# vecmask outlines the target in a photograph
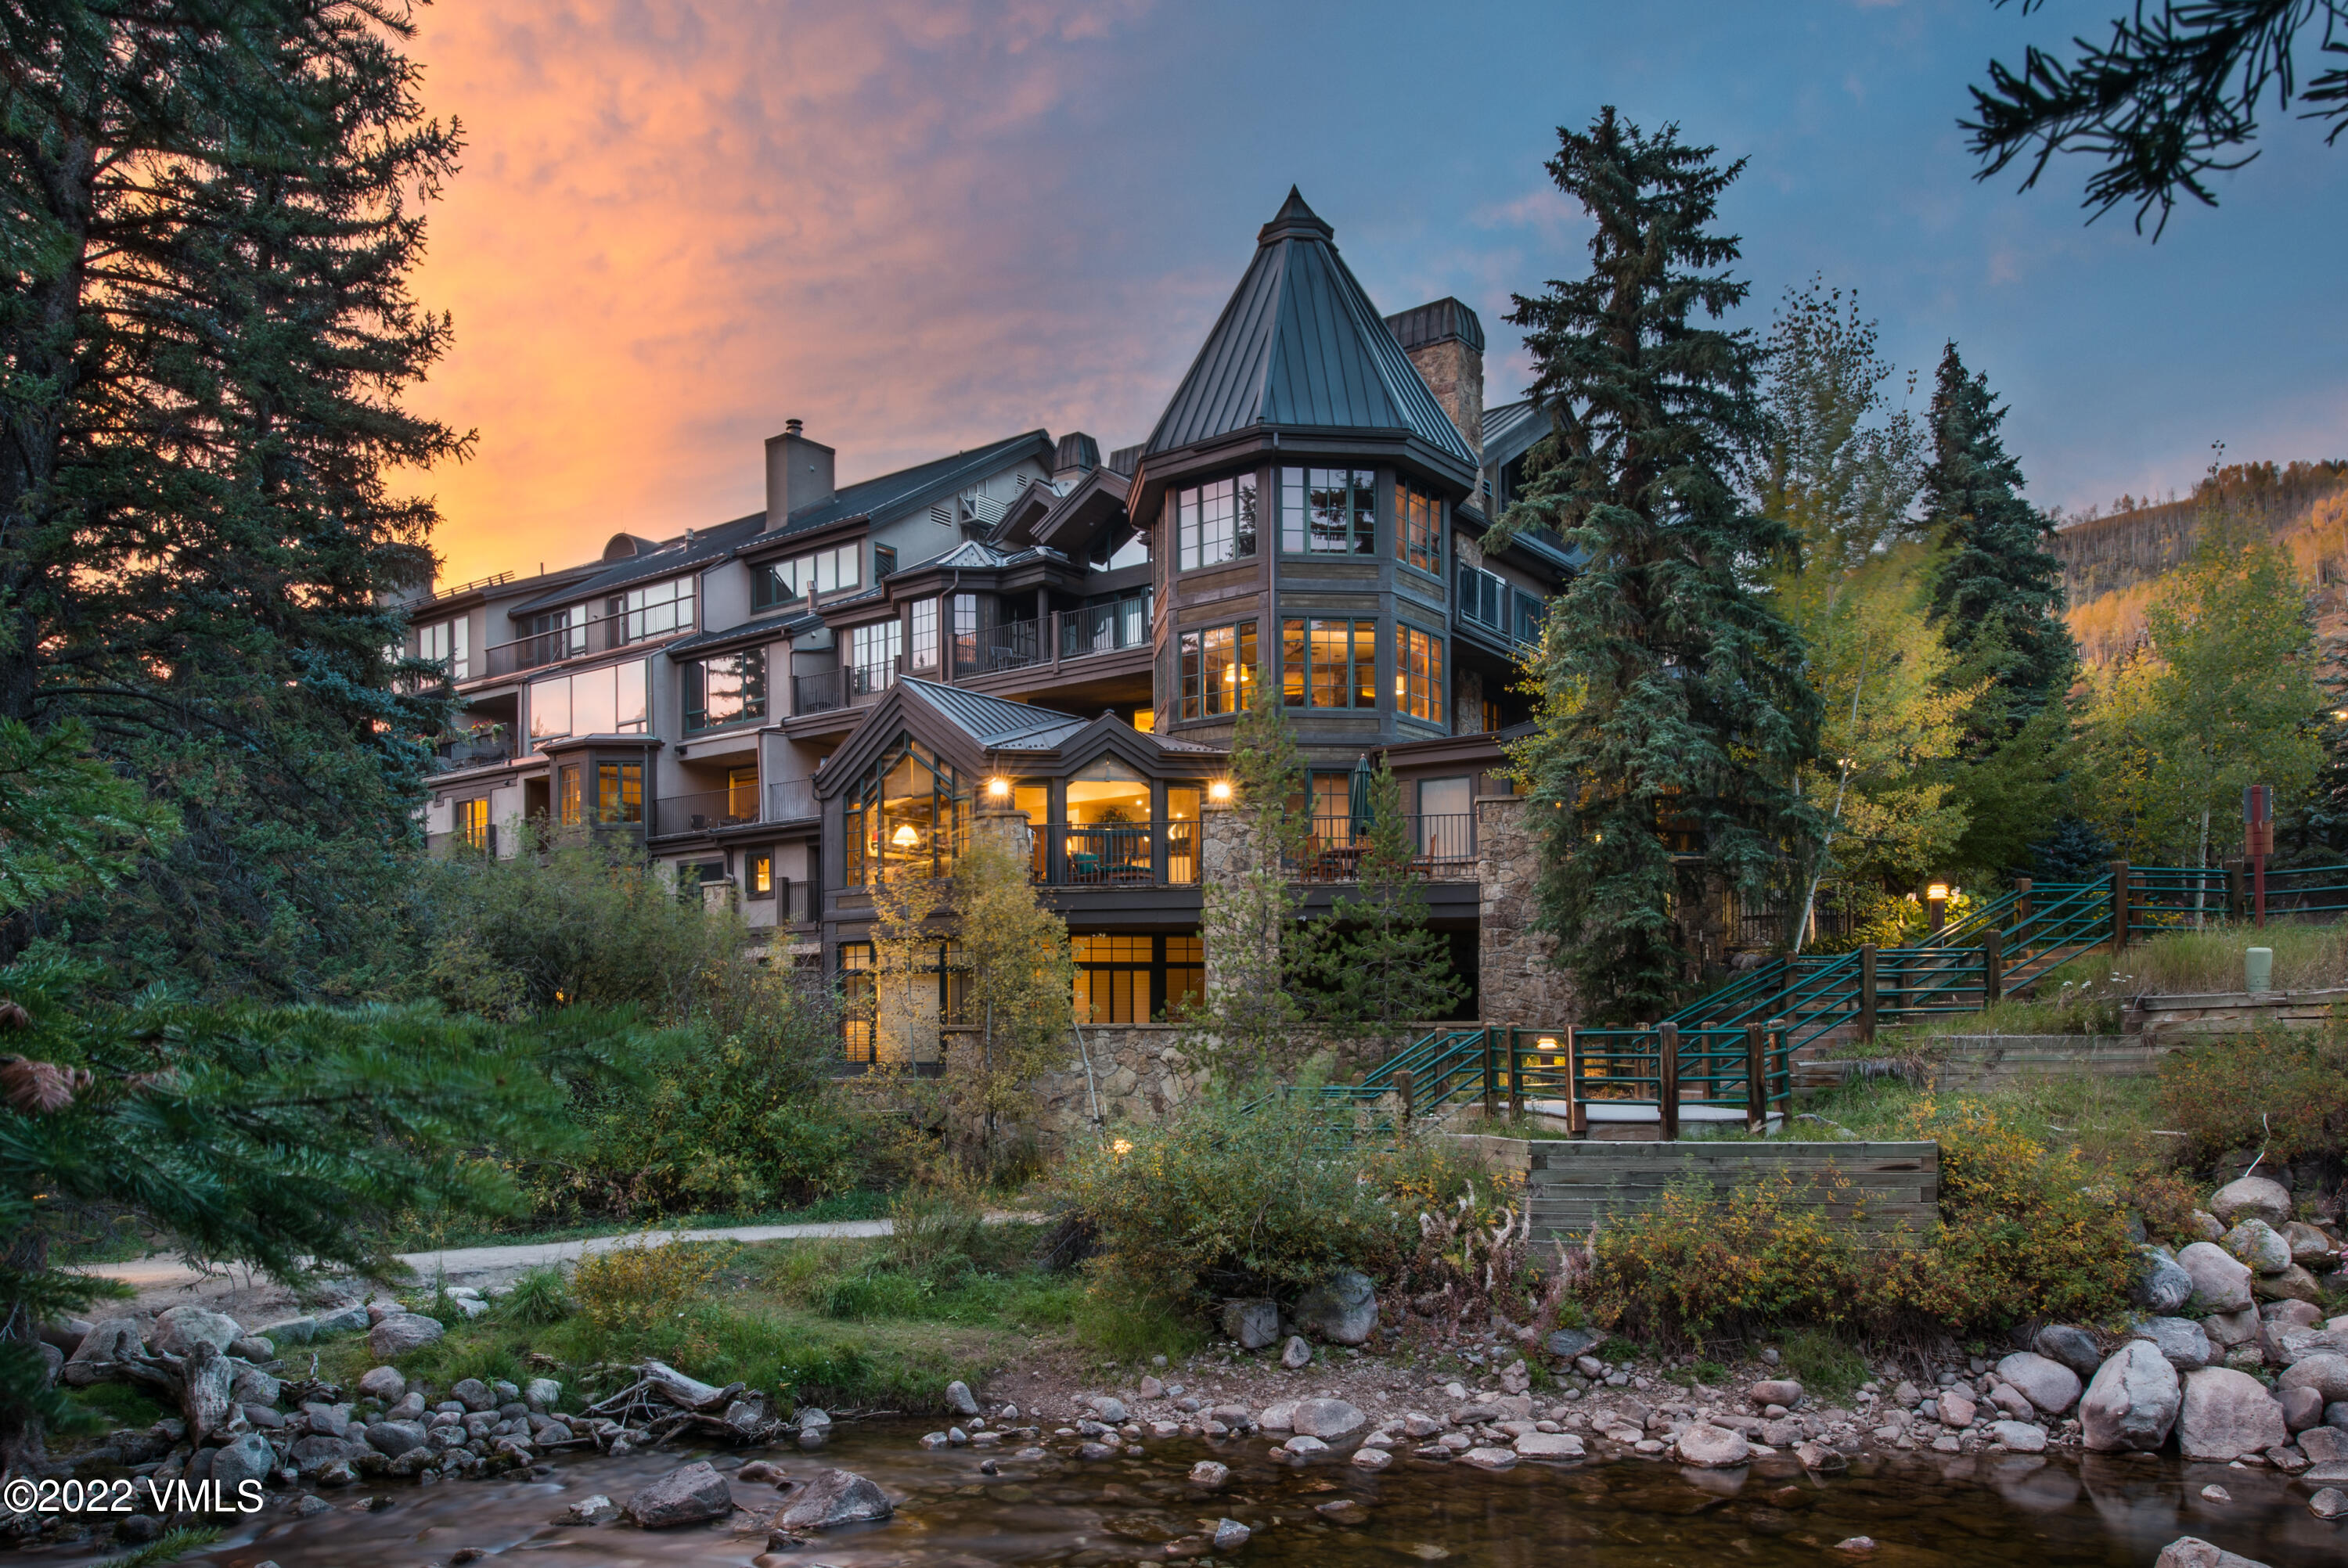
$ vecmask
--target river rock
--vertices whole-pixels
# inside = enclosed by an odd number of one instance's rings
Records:
[[[1544,1341],[1544,1348],[1549,1354],[1559,1358],[1570,1360],[1583,1356],[1603,1339],[1601,1336],[1579,1328],[1560,1328],[1549,1334]]]
[[[1798,1406],[1805,1393],[1799,1382],[1789,1379],[1763,1379],[1754,1383],[1747,1393],[1752,1402],[1758,1407],[1779,1405],[1790,1410]]]
[[[2286,1430],[2295,1435],[2320,1427],[2325,1402],[2321,1392],[2313,1389],[2301,1387],[2278,1389],[2276,1399],[2282,1410]]]
[[[1227,1465],[1211,1460],[1202,1460],[1194,1464],[1189,1472],[1189,1479],[1191,1484],[1205,1490],[1219,1490],[1228,1482],[1230,1472]]]
[[[373,1422],[365,1429],[367,1444],[387,1458],[396,1457],[426,1445],[427,1429],[421,1422],[406,1420]]]
[[[2336,1353],[2322,1353],[2302,1357],[2282,1373],[2279,1380],[2280,1387],[2286,1389],[2306,1388],[2317,1390],[2326,1404],[2348,1400],[2348,1358]]]
[[[2184,1372],[2209,1365],[2215,1358],[2209,1337],[2202,1326],[2187,1318],[2158,1317],[2140,1320],[2132,1327],[2131,1337],[2153,1343],[2172,1366]]]
[[[317,1337],[317,1322],[314,1317],[305,1315],[280,1320],[261,1327],[253,1331],[256,1337],[268,1338],[273,1344],[307,1344]]]
[[[231,1356],[253,1363],[264,1363],[275,1359],[275,1344],[266,1337],[256,1335],[244,1335],[233,1340],[225,1348]]]
[[[2199,1319],[2212,1346],[2220,1350],[2252,1342],[2258,1338],[2262,1325],[2258,1311],[2252,1307],[2235,1311],[2208,1315]]]
[[[2177,1421],[2182,1399],[2178,1372],[2152,1342],[2139,1339],[2124,1344],[2097,1371],[2078,1405],[2084,1446],[2096,1451],[2152,1451],[2161,1447]]]
[[[2153,1568],[2269,1568],[2266,1564],[2221,1549],[2204,1540],[2188,1536],[2180,1538],[2164,1547]]]
[[[299,1474],[306,1479],[317,1474],[330,1464],[355,1466],[362,1451],[362,1445],[329,1435],[314,1434],[294,1440],[289,1449],[287,1457]]]
[[[665,1529],[728,1517],[734,1505],[726,1481],[707,1461],[696,1461],[672,1471],[637,1491],[623,1507],[626,1516],[643,1529]]]
[[[1518,1456],[1514,1449],[1483,1446],[1471,1448],[1458,1455],[1457,1462],[1477,1469],[1496,1471],[1512,1468],[1518,1461]]]
[[[848,1524],[890,1519],[894,1508],[886,1493],[876,1483],[855,1472],[836,1469],[817,1471],[775,1518],[778,1528],[796,1532],[816,1532]]]
[[[282,1381],[273,1374],[242,1360],[232,1360],[232,1395],[238,1403],[248,1405],[274,1406],[282,1396]]]
[[[2082,1378],[2091,1378],[2105,1358],[2094,1336],[2084,1328],[2068,1325],[2049,1325],[2041,1328],[2034,1337],[2033,1347],[2036,1353],[2068,1368]]]
[[[2308,1269],[2293,1264],[2276,1273],[2260,1275],[2253,1281],[2253,1293],[2261,1300],[2294,1300],[2313,1305],[2322,1300],[2321,1285]]]
[[[244,1481],[260,1481],[277,1467],[277,1460],[269,1441],[259,1431],[250,1431],[215,1451],[211,1476],[233,1506]]]
[[[2322,1232],[2302,1221],[2288,1221],[2280,1227],[2280,1233],[2290,1249],[2292,1261],[2313,1270],[2328,1271],[2339,1263],[2338,1250]]]
[[[1356,1468],[1374,1472],[1386,1469],[1392,1463],[1392,1455],[1384,1449],[1373,1447],[1364,1447],[1356,1450],[1351,1457],[1350,1462]]]
[[[2226,1461],[2284,1444],[2289,1439],[2280,1406],[2257,1379],[2241,1371],[2224,1368],[2206,1368],[2186,1376],[2178,1428],[2180,1452],[2188,1460]]]
[[[2291,1266],[2291,1248],[2281,1235],[2263,1220],[2249,1217],[2237,1223],[2217,1244],[2258,1274],[2275,1274]]]
[[[407,1386],[405,1377],[394,1368],[379,1365],[363,1375],[357,1385],[360,1395],[383,1400],[387,1405],[395,1403],[404,1396]]]
[[[192,1305],[182,1305],[167,1309],[157,1316],[151,1342],[157,1350],[183,1358],[196,1341],[204,1340],[225,1352],[234,1340],[243,1337],[243,1331],[232,1317]]]
[[[2065,1365],[2033,1351],[2021,1351],[2004,1357],[1996,1364],[1997,1376],[2026,1395],[2034,1406],[2049,1416],[2058,1416],[2065,1412],[2080,1399],[2081,1378]]]
[[[368,1335],[368,1347],[371,1354],[386,1360],[441,1339],[446,1330],[437,1318],[404,1312],[385,1317],[371,1328]]]
[[[1252,1535],[1251,1528],[1238,1521],[1226,1517],[1217,1520],[1210,1540],[1216,1552],[1233,1553],[1247,1543]]]
[[[1514,1446],[1519,1455],[1526,1458],[1572,1460],[1585,1457],[1585,1446],[1581,1438],[1571,1433],[1549,1433],[1531,1431],[1516,1436]]]
[[[2196,1242],[2180,1250],[2176,1262],[2190,1276],[2193,1286],[2191,1305],[2197,1315],[2236,1312],[2252,1306],[2251,1269],[2214,1243]]]
[[[2185,1309],[2193,1296],[2194,1279],[2166,1249],[2148,1245],[2138,1247],[2138,1269],[2131,1288],[2131,1299],[2137,1305],[2155,1314],[2172,1314]]]
[[[524,1388],[523,1394],[525,1401],[534,1409],[551,1412],[561,1401],[563,1385],[558,1380],[545,1378],[537,1378],[530,1380]]]
[[[1334,1399],[1307,1399],[1297,1402],[1292,1416],[1292,1430],[1298,1434],[1323,1440],[1342,1438],[1362,1429],[1365,1423],[1365,1414],[1350,1402]]]
[[[2022,1453],[2038,1453],[2044,1451],[2048,1440],[2046,1431],[2036,1424],[2008,1419],[1993,1422],[1990,1427],[1991,1437],[2012,1451]]]
[[[1378,1306],[1372,1280],[1354,1270],[1340,1270],[1306,1290],[1296,1301],[1292,1315],[1298,1327],[1337,1345],[1358,1346],[1366,1342],[1377,1324]]]
[[[948,1410],[956,1415],[966,1417],[975,1417],[981,1414],[980,1408],[967,1384],[958,1379],[950,1382],[946,1387],[944,1399]]]
[[[1970,1427],[1977,1409],[1973,1400],[1954,1388],[1942,1390],[1938,1399],[1938,1419],[1944,1427],[1958,1429]]]
[[[1299,1336],[1291,1335],[1283,1346],[1280,1358],[1282,1365],[1291,1370],[1300,1369],[1311,1363],[1313,1352],[1310,1345]]]
[[[143,1323],[134,1318],[119,1317],[99,1321],[84,1337],[60,1369],[59,1378],[70,1387],[84,1388],[107,1379],[114,1364],[130,1356],[141,1354],[146,1350],[142,1338]]]
[[[2209,1212],[2223,1224],[2231,1226],[2247,1218],[2256,1218],[2271,1225],[2280,1225],[2290,1216],[2291,1202],[2290,1193],[2279,1184],[2266,1177],[2253,1175],[2238,1179],[2219,1189],[2209,1203]]]
[[[486,1383],[478,1378],[467,1378],[451,1386],[448,1391],[448,1399],[462,1404],[467,1411],[486,1411],[495,1409],[497,1402],[493,1394]]]
[[[1703,1468],[1727,1468],[1745,1463],[1750,1456],[1750,1444],[1742,1433],[1700,1421],[1681,1433],[1675,1442],[1681,1462]]]
[[[373,1320],[369,1307],[363,1303],[353,1303],[339,1308],[317,1313],[314,1317],[315,1335],[319,1337],[362,1331],[370,1327]]]
[[[2310,1512],[2318,1518],[2328,1521],[2336,1520],[2348,1515],[2348,1494],[2336,1488],[2327,1487],[2317,1491],[2309,1501]]]
[[[1281,1446],[1290,1455],[1301,1458],[1307,1458],[1327,1451],[1329,1445],[1319,1439],[1306,1435],[1297,1435],[1287,1439]]]
[[[1280,1331],[1280,1313],[1276,1303],[1266,1298],[1229,1299],[1224,1303],[1221,1320],[1224,1333],[1244,1349],[1252,1351],[1267,1348],[1278,1339]]]

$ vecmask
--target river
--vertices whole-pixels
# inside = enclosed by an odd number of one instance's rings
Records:
[[[1649,1565],[1820,1564],[1849,1560],[1884,1568],[2148,1568],[2164,1543],[2190,1533],[2279,1568],[2348,1561],[2348,1525],[2319,1522],[2306,1508],[2307,1490],[2274,1473],[2158,1459],[1907,1456],[1857,1464],[1848,1474],[1813,1479],[1783,1455],[1715,1473],[1633,1460],[1562,1467],[1532,1461],[1496,1474],[1405,1459],[1372,1476],[1332,1455],[1298,1468],[1270,1461],[1264,1442],[1160,1442],[1143,1459],[1021,1462],[997,1451],[1000,1476],[981,1473],[981,1450],[922,1451],[912,1442],[919,1427],[841,1427],[822,1454],[768,1453],[795,1476],[834,1463],[876,1480],[900,1502],[894,1521],[833,1532],[778,1558],[798,1568],[980,1568],[1167,1562],[1162,1544],[1226,1515],[1251,1527],[1254,1539],[1217,1562],[1295,1568],[1445,1563],[1456,1568],[1645,1568]],[[298,1520],[273,1511],[185,1562],[221,1568],[428,1568],[466,1547],[536,1564],[745,1566],[767,1549],[763,1530],[736,1536],[722,1524],[659,1532],[554,1523],[572,1502],[601,1491],[623,1503],[633,1490],[693,1457],[710,1457],[729,1472],[741,1455],[642,1454],[562,1463],[550,1480],[361,1487],[333,1495],[335,1511]],[[1231,1465],[1230,1485],[1211,1497],[1188,1485],[1188,1468],[1208,1456]],[[772,1485],[734,1483],[736,1503],[770,1512],[779,1500]],[[1873,1538],[1876,1552],[1850,1559],[1830,1549],[1855,1535]],[[2230,1491],[2230,1503],[2206,1502],[2199,1492],[2212,1481]]]

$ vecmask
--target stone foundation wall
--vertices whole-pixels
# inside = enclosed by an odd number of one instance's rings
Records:
[[[1480,1015],[1486,1022],[1536,1027],[1557,1027],[1580,1022],[1579,1002],[1570,975],[1553,964],[1557,939],[1537,929],[1539,916],[1538,886],[1542,835],[1530,819],[1531,801],[1519,796],[1496,796],[1477,800]]]

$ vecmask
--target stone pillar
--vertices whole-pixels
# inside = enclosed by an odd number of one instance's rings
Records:
[[[1213,888],[1229,886],[1232,878],[1251,873],[1256,866],[1251,818],[1229,804],[1209,801],[1202,808],[1200,823],[1200,886],[1210,901]],[[1205,995],[1211,997],[1219,992],[1227,974],[1229,935],[1211,930],[1203,911],[1200,931],[1203,951]]]
[[[1554,964],[1557,938],[1536,928],[1540,912],[1538,892],[1544,835],[1531,819],[1533,803],[1523,796],[1484,796],[1476,801],[1479,901],[1478,953],[1479,1018],[1488,1024],[1552,1028],[1579,1022],[1581,1015],[1570,975]]]
[[[973,845],[990,841],[999,843],[1023,857],[1032,853],[1032,830],[1027,813],[1009,805],[991,804],[982,798],[972,813],[970,833]]]

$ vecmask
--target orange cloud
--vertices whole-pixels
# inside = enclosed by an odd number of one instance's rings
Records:
[[[1015,0],[782,6],[751,0],[499,0],[493,5],[446,3],[419,13],[427,103],[466,125],[466,165],[435,209],[418,296],[456,314],[457,345],[413,405],[480,436],[476,459],[414,478],[441,503],[444,581],[577,559],[620,528],[655,535],[742,514],[762,504],[759,441],[793,415],[841,451],[842,478],[860,477],[1035,425],[1090,428],[1108,445],[1139,439],[1236,273],[1207,280],[1089,264],[1122,242],[1110,211],[1076,189],[1067,149],[1117,107],[1097,78],[1145,0],[1064,6]]]

